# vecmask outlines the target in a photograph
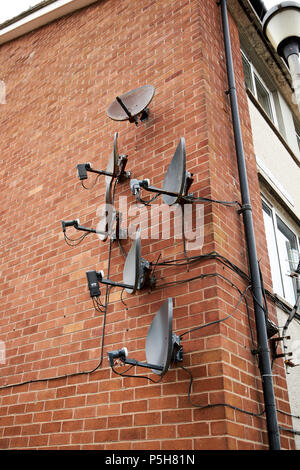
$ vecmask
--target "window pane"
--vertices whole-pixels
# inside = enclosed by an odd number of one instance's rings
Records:
[[[255,74],[255,83],[257,95],[257,99],[269,117],[273,120],[273,115],[272,115],[270,99],[269,93],[261,82]]]
[[[275,235],[274,230],[274,226],[273,222],[272,213],[268,206],[263,203],[263,212],[267,244],[269,259],[271,271],[273,287],[274,292],[284,297],[283,287],[281,274],[278,253]]]
[[[278,245],[280,261],[282,272],[283,277],[284,295],[285,299],[293,305],[295,301],[295,284],[293,280],[290,276],[290,272],[294,269],[293,261],[295,260],[295,256],[298,252],[297,247],[297,243],[295,234],[291,231],[281,219],[277,216],[276,218],[278,231],[277,236]]]
[[[242,57],[243,68],[244,74],[244,78],[246,87],[250,89],[253,93],[254,91],[253,82],[252,80],[251,69],[250,65],[246,58],[243,55]]]
[[[300,133],[297,132],[296,135],[297,140],[299,149],[300,152]]]

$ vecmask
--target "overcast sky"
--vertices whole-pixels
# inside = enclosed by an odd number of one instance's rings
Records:
[[[1,1],[0,12],[0,23],[1,23],[15,16],[40,2],[42,0],[12,0],[8,1],[4,0],[0,0]],[[264,0],[266,6],[268,10],[270,8],[274,5],[280,2],[280,0]]]
[[[269,9],[273,6],[281,2],[279,1],[281,0],[263,0],[263,2],[265,5],[267,9]]]

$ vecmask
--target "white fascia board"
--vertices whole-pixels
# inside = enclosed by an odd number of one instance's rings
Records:
[[[47,24],[79,9],[94,3],[99,0],[57,0],[57,1],[33,12],[27,16],[0,30],[0,44],[10,41],[31,31]]]

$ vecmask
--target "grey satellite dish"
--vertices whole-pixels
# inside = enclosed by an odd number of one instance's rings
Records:
[[[137,289],[141,289],[151,282],[151,285],[155,286],[155,280],[150,278],[151,267],[149,262],[141,257],[141,252],[140,231],[138,230],[129,252],[126,258],[123,270],[123,283],[115,282],[109,279],[104,279],[103,271],[95,272],[97,271],[89,271],[88,279],[88,285],[91,295],[91,297],[100,295],[100,289],[97,295],[91,294],[94,292],[93,285],[89,283],[91,276],[99,282],[110,286],[121,287],[131,294],[135,293]]]
[[[132,285],[132,288],[126,288],[126,292],[131,294],[135,293],[138,287],[140,273],[141,257],[141,250],[140,233],[139,229],[136,234],[136,237],[134,241],[126,258],[124,267],[123,272],[123,283],[128,285]]]
[[[163,190],[167,192],[178,194],[178,197],[165,194],[162,194],[162,198],[165,203],[169,205],[173,205],[183,196],[185,188],[186,182],[186,157],[185,142],[184,138],[181,137],[171,162],[169,166],[163,182]]]
[[[75,219],[71,221],[62,221],[62,226],[65,237],[68,241],[68,237],[66,235],[66,227],[70,227],[73,226],[76,230],[85,232],[90,233],[96,233],[101,241],[106,241],[109,235],[113,241],[117,238],[120,230],[119,225],[119,221],[120,219],[119,214],[114,207],[112,202],[111,189],[109,185],[107,185],[106,188],[105,202],[102,215],[98,224],[97,225],[96,229],[86,227],[79,224],[79,219]],[[112,229],[115,225],[115,230]]]
[[[97,233],[99,237],[102,241],[106,241],[108,237],[112,235],[112,228],[115,220],[119,221],[119,215],[113,207],[112,184],[114,178],[117,178],[116,182],[120,182],[130,177],[130,172],[126,172],[125,168],[127,161],[127,155],[119,155],[118,150],[118,133],[114,133],[113,148],[106,170],[97,170],[92,168],[90,163],[82,164],[77,165],[78,176],[83,185],[83,180],[88,178],[87,173],[90,172],[105,176],[105,204],[103,213],[96,229],[90,229],[79,225],[79,223],[75,221],[62,221],[64,235],[68,226],[74,226],[76,229],[91,233]],[[118,231],[116,227],[115,238],[118,236]]]
[[[99,170],[92,168],[91,163],[79,164],[77,166],[78,178],[82,181],[88,178],[87,172],[91,172],[100,175],[104,175],[106,183],[107,184],[111,185],[113,178],[118,178],[118,181],[122,181],[130,176],[130,172],[125,172],[125,168],[127,161],[127,155],[118,155],[118,144],[117,146],[118,133],[115,132],[113,142],[113,149],[110,157],[108,163],[106,170]]]
[[[113,177],[119,177],[118,178],[119,182],[122,177],[128,177],[130,173],[124,171],[127,159],[126,155],[119,155],[118,150],[118,133],[115,133],[114,136],[113,146],[113,150],[107,166],[105,178],[106,187],[105,194],[105,205],[103,213],[97,227],[99,237],[102,241],[106,241],[107,237],[112,234],[112,228],[117,216],[117,212],[113,206],[112,187]],[[116,231],[116,238],[117,236],[117,229]],[[109,176],[111,174],[114,176]]]
[[[124,363],[151,369],[156,374],[162,377],[169,369],[172,360],[177,361],[183,361],[183,350],[180,344],[180,338],[174,334],[172,329],[173,317],[173,302],[172,298],[169,298],[164,301],[159,310],[156,314],[149,328],[146,340],[146,345],[145,349],[147,362],[140,362],[127,357],[128,353],[126,346],[119,350],[108,352],[109,361],[112,368],[113,368],[115,359],[120,358]]]
[[[111,234],[113,225],[116,218],[116,211],[113,206],[111,190],[110,183],[106,184],[105,202],[102,215],[98,224],[97,225],[97,234],[101,241],[106,241],[107,237]]]
[[[109,160],[108,163],[106,171],[108,173],[105,177],[105,180],[106,184],[110,184],[111,186],[112,178],[117,176],[118,172],[118,162],[119,158],[118,149],[118,140],[117,142],[118,137],[118,133],[114,133],[113,146],[113,150]],[[111,174],[112,176],[108,175]]]
[[[107,115],[113,120],[118,121],[122,121],[129,120],[129,122],[135,122],[136,125],[138,116],[140,117],[141,121],[146,120],[149,114],[148,107],[154,96],[155,92],[155,88],[151,85],[145,85],[143,86],[127,92],[117,97],[111,104],[107,110]]]
[[[186,170],[186,159],[185,140],[182,136],[180,139],[172,159],[165,176],[162,189],[150,185],[148,179],[141,180],[131,179],[130,184],[131,191],[136,197],[138,201],[143,202],[140,198],[140,187],[150,192],[161,194],[164,202],[169,205],[182,202],[184,197],[188,195],[188,191],[193,181],[192,175]]]
[[[156,314],[151,324],[147,334],[145,350],[146,354],[146,359],[148,363],[155,364],[162,366],[162,370],[152,369],[153,372],[160,375],[164,375],[169,368],[173,350],[173,334],[172,330],[173,312],[173,303],[172,298],[169,298],[164,301],[159,310]]]

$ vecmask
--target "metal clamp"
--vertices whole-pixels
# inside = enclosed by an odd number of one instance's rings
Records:
[[[240,214],[246,211],[247,210],[248,210],[252,211],[252,207],[251,204],[244,204],[240,207],[242,208],[237,211],[238,213],[239,214]]]

